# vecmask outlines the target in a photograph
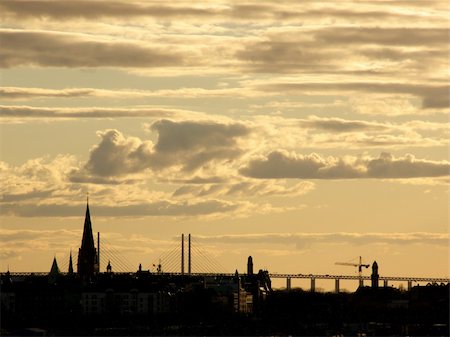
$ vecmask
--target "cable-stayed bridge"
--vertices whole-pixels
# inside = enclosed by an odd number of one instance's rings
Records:
[[[186,236],[182,233],[181,240],[175,238],[167,249],[151,262],[150,273],[176,277],[181,276],[204,277],[234,277],[235,273],[227,272],[225,267],[215,258],[214,254],[203,247],[200,242],[189,234]],[[359,285],[364,285],[364,281],[371,281],[371,276],[348,275],[344,275],[288,273],[269,273],[270,279],[286,279],[286,289],[292,289],[292,279],[310,279],[310,290],[314,292],[316,289],[316,280],[334,280],[335,288],[335,292],[340,292],[340,280],[352,280],[359,281]],[[130,261],[107,240],[103,238],[102,243],[101,266],[112,265],[113,272],[119,274],[132,274],[137,270]],[[386,287],[392,282],[406,282],[409,291],[415,283],[438,284],[443,284],[450,283],[450,278],[434,277],[392,276],[380,276],[378,280]],[[34,273],[24,272],[11,272],[11,276],[44,275],[49,273],[39,272]],[[69,261],[69,253],[60,260],[60,266],[63,271],[68,269]]]

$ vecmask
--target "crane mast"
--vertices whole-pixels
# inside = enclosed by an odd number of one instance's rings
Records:
[[[359,256],[359,263],[341,262],[337,262],[334,264],[339,265],[358,267],[359,285],[362,286],[363,286],[362,272],[362,267],[369,268],[370,265],[368,264],[363,264],[362,262],[362,258],[363,257]]]

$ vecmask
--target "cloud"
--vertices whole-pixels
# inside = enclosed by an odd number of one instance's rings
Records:
[[[194,88],[163,89],[159,90],[110,90],[94,88],[76,88],[54,89],[39,88],[19,87],[0,87],[0,95],[3,99],[18,100],[26,100],[38,98],[75,98],[98,97],[121,99],[137,98],[168,97],[191,99],[205,97],[249,97],[261,95],[261,93],[253,92],[245,88],[230,88],[216,89]]]
[[[267,179],[293,178],[298,179],[347,179],[368,178],[391,179],[404,178],[435,177],[446,176],[450,175],[450,163],[446,161],[433,161],[418,159],[411,155],[397,158],[388,153],[382,153],[379,158],[344,158],[330,157],[324,158],[314,153],[309,155],[301,155],[291,154],[280,151],[272,151],[265,159],[256,159],[252,161],[245,167],[240,170],[241,174],[254,178]]]
[[[324,83],[297,83],[279,82],[281,83],[262,84],[257,87],[261,90],[270,92],[277,91],[288,93],[303,92],[301,93],[316,92],[327,92],[327,94],[340,93],[356,93],[361,92],[371,94],[406,95],[410,95],[418,97],[422,99],[422,108],[426,109],[431,108],[448,108],[450,104],[450,99],[448,94],[450,87],[448,84],[439,85],[427,84],[399,83],[391,82],[378,83],[376,82],[346,82]],[[385,114],[390,112],[385,110]]]
[[[57,190],[54,189],[52,190],[33,190],[29,192],[23,193],[19,193],[11,194],[3,193],[0,197],[0,202],[7,202],[5,203],[12,202],[18,202],[30,200],[35,199],[41,200],[44,199],[51,197],[53,192]]]
[[[104,205],[96,205],[91,214],[104,217],[132,217],[155,216],[193,216],[229,213],[241,209],[242,205],[234,203],[216,200],[208,200],[200,202],[181,202],[177,203],[168,201],[147,202],[138,204],[126,205],[114,205],[110,206]],[[70,204],[30,204],[4,203],[2,206],[2,211],[4,215],[12,215],[22,217],[78,217],[83,206]]]
[[[197,240],[204,242],[234,244],[242,245],[247,244],[285,245],[294,246],[300,249],[307,245],[316,244],[348,244],[357,245],[380,244],[393,244],[402,245],[421,244],[447,246],[450,238],[450,234],[446,233],[413,232],[409,233],[362,233],[340,232],[333,233],[275,233],[253,234],[222,235],[214,236],[196,236]]]
[[[51,251],[56,252],[63,252],[68,254],[70,247],[76,247],[79,245],[81,238],[81,230],[47,230],[25,229],[10,229],[2,228],[0,231],[0,256],[3,261],[15,259],[20,259],[23,254],[28,252],[34,254],[41,252],[47,252]],[[14,268],[14,264],[9,266]]]
[[[10,87],[9,87],[0,87],[0,96],[4,99],[21,99],[44,98],[55,97],[70,98],[74,98],[94,96],[97,90],[92,88],[74,88],[57,90],[53,89],[39,88]]]
[[[38,239],[48,239],[51,237],[65,238],[65,239],[77,237],[81,236],[81,230],[68,230],[64,229],[58,230],[41,230],[23,229],[21,230],[7,229],[3,228],[5,229],[0,229],[0,242],[4,243],[4,244],[9,242],[20,243],[20,244],[26,241]]]
[[[328,131],[335,132],[345,132],[366,131],[370,131],[377,130],[381,131],[396,128],[392,125],[375,122],[366,121],[360,120],[348,120],[340,118],[324,118],[315,116],[311,116],[307,119],[300,121],[300,125],[305,127],[309,127],[321,129]]]
[[[47,107],[15,106],[0,106],[0,118],[4,120],[39,119],[96,118],[128,118],[132,117],[141,118],[169,117],[184,116],[185,118],[189,116],[200,116],[201,114],[197,112],[179,109],[144,107],[118,108],[99,108],[95,107],[89,108],[69,108]]]
[[[152,4],[148,5],[131,1],[109,1],[87,0],[79,0],[75,2],[40,0],[33,0],[31,1],[23,0],[18,3],[17,1],[4,0],[0,3],[0,7],[8,14],[23,18],[30,17],[40,18],[45,17],[60,20],[84,18],[89,19],[94,19],[108,17],[135,17],[150,16],[158,18],[179,17],[202,17],[207,18],[220,13],[219,8],[214,7],[159,5]]]
[[[219,160],[231,161],[241,155],[243,151],[238,144],[238,139],[248,136],[251,132],[251,128],[240,123],[234,123],[226,124],[214,122],[195,122],[191,121],[177,122],[166,120],[162,120],[154,123],[151,127],[153,130],[158,132],[158,140],[155,146],[155,154],[156,156],[155,167],[159,168],[163,168],[167,166],[182,165],[184,171],[192,171],[209,162]]]
[[[80,196],[89,190],[93,201],[97,200],[94,213],[99,216],[112,217],[182,216],[222,217],[227,215],[244,216],[258,212],[276,212],[281,209],[265,204],[254,205],[244,200],[217,198],[221,195],[207,194],[196,197],[192,196],[188,198],[170,198],[171,192],[174,188],[171,182],[167,184],[153,181],[149,190],[148,183],[152,177],[145,173],[134,179],[127,179],[89,174],[78,168],[82,165],[71,156],[59,156],[51,160],[47,158],[37,158],[29,161],[19,166],[8,166],[0,164],[1,173],[0,202],[3,217],[72,217],[81,215]],[[117,163],[108,163],[114,167]],[[129,168],[119,167],[128,171]],[[194,177],[195,182],[201,183]],[[126,143],[129,139],[122,139]]]
[[[86,171],[91,174],[105,177],[118,176],[140,172],[150,169],[157,170],[175,166],[186,172],[192,172],[212,162],[231,161],[240,156],[243,150],[238,146],[238,139],[250,135],[250,128],[239,123],[225,123],[202,121],[181,121],[161,120],[152,124],[150,128],[158,133],[158,141],[154,144],[149,141],[144,141],[134,137],[126,137],[120,132],[116,130],[108,130],[97,133],[101,139],[100,143],[92,148],[89,159],[85,166]]]
[[[187,55],[177,51],[177,47],[170,48],[166,45],[165,49],[154,44],[150,46],[142,42],[121,41],[113,40],[96,40],[88,35],[42,31],[34,31],[12,30],[2,29],[0,33],[0,40],[2,47],[0,51],[0,67],[7,68],[22,66],[65,67],[146,67],[173,66],[184,66],[191,62],[187,59]]]
[[[343,146],[354,148],[361,148],[361,146],[382,148],[391,147],[427,147],[444,146],[448,144],[445,133],[445,125],[438,123],[425,124],[415,121],[400,124],[372,121],[343,119],[334,117],[326,117],[310,116],[306,119],[299,119],[298,123],[306,134],[302,136],[306,146],[313,147],[336,147],[336,144]],[[427,129],[436,133],[432,136],[428,135],[424,136]]]
[[[403,28],[361,27],[356,28],[350,27],[334,27],[336,28],[319,30],[313,33],[314,39],[328,45],[344,45],[363,44],[367,45],[371,44],[378,45],[409,46],[432,45],[442,45],[448,42],[448,30],[444,28],[425,28],[421,27],[417,28]]]
[[[435,78],[434,72],[438,69],[444,69],[448,67],[447,49],[448,32],[446,28],[436,28],[416,27],[412,28],[398,27],[385,27],[379,28],[360,26],[356,28],[351,26],[347,27],[334,23],[318,29],[307,27],[285,27],[268,30],[257,38],[243,41],[241,48],[237,49],[234,56],[241,62],[239,66],[245,71],[264,73],[284,73],[294,74],[303,73],[320,75],[330,74],[353,75],[363,74],[375,79],[379,76],[387,75],[391,77],[395,74],[404,78],[413,75],[416,81],[424,78],[428,75]],[[346,47],[352,44],[352,48]]]
[[[315,186],[312,182],[304,181],[298,183],[291,186],[269,182],[242,181],[237,183],[215,184],[206,184],[202,186],[194,185],[184,185],[180,187],[173,193],[173,197],[203,197],[207,196],[238,197],[261,197],[276,196],[291,197],[305,194],[313,190]]]
[[[245,45],[243,50],[237,51],[235,56],[238,60],[243,61],[243,68],[255,72],[272,73],[286,73],[295,72],[303,69],[309,72],[313,72],[329,68],[330,55],[326,53],[320,48],[309,48],[303,45],[302,41],[282,41],[272,40],[266,41],[251,42]]]
[[[126,138],[123,134],[116,130],[97,131],[97,134],[101,139],[100,143],[91,149],[89,159],[85,167],[87,171],[95,175],[102,176],[115,176],[143,171],[151,166],[153,144],[149,141],[141,141],[140,139],[133,137]]]
[[[417,159],[411,155],[407,155],[402,158],[395,158],[390,154],[386,153],[382,153],[379,158],[369,160],[366,165],[367,169],[367,176],[373,178],[405,178],[428,177],[437,177],[450,175],[450,163],[447,161],[439,161],[441,162]]]
[[[44,157],[31,159],[18,166],[11,166],[3,165],[3,169],[1,169],[0,182],[0,186],[1,202],[21,202],[26,200],[55,198],[62,195],[66,192],[65,185],[67,174],[76,168],[78,164],[74,156],[66,155],[59,155],[54,158]],[[2,166],[0,161],[0,167]]]
[[[38,0],[23,0],[19,2],[12,0],[3,0],[0,4],[0,9],[8,16],[22,19],[31,18],[61,20],[78,19],[82,18],[91,20],[102,18],[126,18],[133,19],[139,17],[149,17],[157,19],[168,19],[175,18],[208,20],[215,19],[219,20],[236,19],[241,20],[264,21],[271,20],[288,22],[301,20],[303,22],[315,21],[327,19],[335,21],[337,20],[365,22],[371,21],[378,22],[386,22],[403,20],[426,21],[429,15],[417,15],[408,8],[419,6],[414,3],[396,3],[402,10],[392,11],[390,3],[386,3],[381,6],[373,3],[368,5],[358,2],[358,6],[336,6],[332,3],[321,2],[317,4],[312,2],[298,4],[291,1],[283,1],[275,3],[228,3],[210,1],[207,6],[199,3],[194,5],[188,3],[162,4],[150,3],[142,3],[134,1],[115,1],[81,0],[69,3],[62,1]],[[436,14],[429,9],[437,9],[439,3],[429,0],[426,7],[420,9],[427,14]],[[435,15],[434,18],[440,18]]]

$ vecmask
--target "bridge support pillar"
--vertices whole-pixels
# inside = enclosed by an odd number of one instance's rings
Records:
[[[310,290],[311,292],[315,292],[315,279],[313,276],[311,279],[311,286]]]
[[[287,291],[290,291],[291,289],[291,279],[292,278],[288,277],[286,279],[286,287]]]
[[[412,282],[413,281],[409,280],[407,282],[407,288],[409,292],[412,288]]]
[[[383,285],[384,287],[388,287],[388,280],[386,279],[383,280]]]
[[[339,279],[335,279],[335,293],[339,293],[340,291],[340,281]]]

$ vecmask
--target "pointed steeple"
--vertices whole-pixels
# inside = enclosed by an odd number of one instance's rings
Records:
[[[85,218],[83,232],[82,243],[81,248],[85,247],[89,248],[94,247],[94,242],[90,215],[89,204],[89,200],[87,196],[87,201]]]
[[[51,269],[49,273],[50,276],[54,276],[59,274],[60,272],[57,262],[56,257],[54,257],[54,258]]]
[[[95,249],[91,222],[89,206],[89,199],[87,198],[86,212],[83,231],[81,246],[79,250],[78,258],[77,273],[82,277],[89,277],[93,276],[96,271],[97,255],[96,249]]]
[[[69,264],[68,269],[68,273],[69,275],[73,275],[74,271],[73,268],[72,253],[72,249],[70,252]]]
[[[56,260],[56,257],[54,257],[54,258],[51,269],[48,275],[48,283],[51,284],[56,284],[58,281],[60,275],[60,271]]]

